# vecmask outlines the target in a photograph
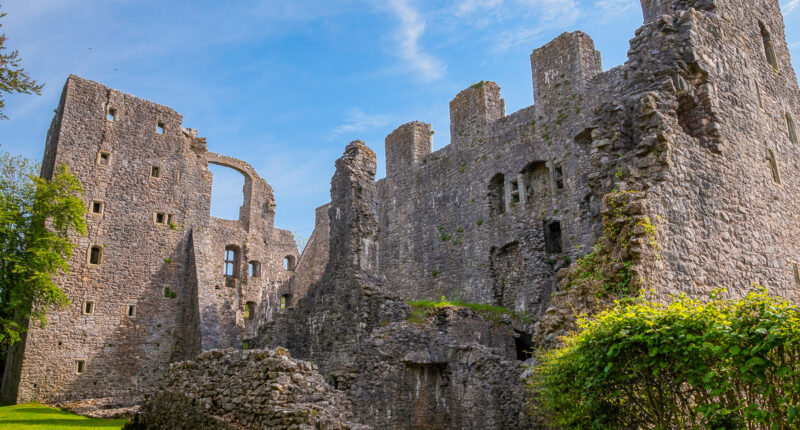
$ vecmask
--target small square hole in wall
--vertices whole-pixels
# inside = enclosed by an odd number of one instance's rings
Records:
[[[164,123],[159,121],[157,124],[157,133],[163,135],[165,130],[165,125]]]
[[[117,109],[112,107],[109,107],[107,113],[107,120],[110,121],[116,121],[117,115]]]
[[[134,305],[127,305],[126,314],[127,316],[132,318],[136,316],[136,306]]]
[[[94,314],[95,308],[95,302],[93,301],[84,301],[82,308],[82,314],[85,315],[89,316]]]
[[[92,200],[90,209],[92,214],[100,215],[103,214],[104,208],[104,202],[101,200]]]
[[[108,151],[104,151],[102,150],[98,152],[97,159],[97,164],[101,166],[108,166],[110,162],[110,157],[111,153]]]
[[[76,374],[82,374],[84,373],[86,368],[86,364],[85,360],[81,359],[77,360],[75,360],[75,366]]]
[[[154,222],[157,224],[166,224],[166,215],[167,214],[158,212],[154,214]]]
[[[160,167],[156,166],[151,166],[150,172],[150,176],[154,178],[160,178],[161,176],[161,172]]]

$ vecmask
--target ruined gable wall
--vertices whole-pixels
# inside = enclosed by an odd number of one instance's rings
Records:
[[[69,264],[72,271],[56,280],[72,303],[67,309],[51,311],[46,328],[32,327],[4,377],[3,398],[9,402],[34,400],[52,402],[111,396],[123,403],[134,402],[155,383],[171,361],[190,358],[208,343],[202,336],[199,296],[210,287],[205,275],[222,263],[223,252],[213,248],[235,238],[240,246],[255,242],[257,258],[263,258],[261,277],[236,290],[229,310],[213,321],[218,331],[228,334],[226,341],[240,347],[242,334],[255,328],[242,319],[243,305],[249,300],[259,303],[264,289],[276,289],[289,275],[283,270],[282,257],[297,254],[290,232],[271,228],[274,205],[261,204],[273,200],[269,186],[252,171],[252,206],[245,217],[252,232],[233,222],[234,226],[221,224],[210,217],[211,175],[206,166],[210,159],[240,164],[241,169],[251,168],[244,163],[207,153],[204,139],[199,139],[193,130],[182,129],[180,115],[172,109],[110,89],[97,83],[71,76],[66,83],[61,104],[48,135],[42,174],[47,177],[58,163],[66,163],[84,184],[89,235],[73,237],[77,245]],[[88,264],[90,246],[102,246],[101,265]],[[101,215],[90,213],[93,200],[100,200],[104,205]],[[84,316],[84,301],[94,301],[93,314]],[[85,361],[85,371],[78,374],[76,359]],[[156,212],[165,214],[162,224],[156,222]],[[98,157],[99,151],[109,154],[107,161]],[[133,315],[128,316],[128,306],[134,306]],[[106,117],[114,109],[113,121]],[[154,177],[152,166],[159,168]]]
[[[491,82],[482,82],[461,92],[451,103],[451,144],[423,157],[416,153],[409,167],[403,169],[387,164],[387,177],[379,181],[380,271],[392,280],[394,290],[406,297],[419,298],[459,297],[464,300],[498,304],[514,310],[536,313],[544,310],[550,293],[555,286],[555,272],[586,252],[595,240],[597,207],[584,178],[588,162],[587,147],[574,141],[592,111],[586,108],[583,91],[589,79],[599,71],[599,56],[587,35],[577,32],[560,36],[553,44],[534,52],[536,88],[542,92],[535,105],[505,117],[498,86]],[[424,128],[424,123],[409,123],[395,130],[386,140],[387,163],[403,157],[389,154],[428,145],[424,133],[408,133],[407,128]],[[561,228],[561,251],[545,249],[545,224],[558,221]],[[498,187],[491,186],[497,174],[503,174]],[[519,198],[511,193],[519,188]]]
[[[329,256],[330,244],[330,220],[328,214],[331,204],[326,204],[315,209],[315,227],[297,263],[293,276],[289,285],[281,289],[281,294],[290,294],[288,306],[292,306],[298,300],[306,295],[309,287],[320,279],[324,271]]]

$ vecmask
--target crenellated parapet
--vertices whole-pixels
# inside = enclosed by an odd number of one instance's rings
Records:
[[[385,142],[387,177],[392,177],[411,170],[421,162],[425,156],[431,153],[432,149],[432,136],[434,133],[431,124],[415,121],[401,125],[386,137]]]
[[[595,50],[593,40],[586,34],[580,31],[569,33],[563,33],[551,42],[533,51],[531,55],[531,66],[532,70],[534,99],[537,105],[546,110],[573,94],[582,94],[586,92],[588,82],[602,71],[600,51]]]

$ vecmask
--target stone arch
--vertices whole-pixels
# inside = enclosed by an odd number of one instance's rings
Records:
[[[248,230],[252,219],[254,210],[253,203],[255,200],[255,189],[254,182],[259,178],[253,167],[247,163],[231,157],[209,152],[206,156],[207,163],[232,169],[238,172],[244,176],[243,195],[242,205],[239,211],[239,220],[243,222]]]

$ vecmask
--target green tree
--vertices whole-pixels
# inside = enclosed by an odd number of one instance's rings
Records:
[[[69,238],[75,232],[86,235],[85,205],[82,199],[83,191],[82,185],[65,164],[58,166],[51,180],[42,179],[35,175],[36,165],[23,157],[0,154],[0,344],[5,347],[19,340],[21,332],[25,330],[24,321],[37,322],[43,326],[46,322],[46,313],[52,307],[66,307],[70,302],[52,278],[60,272],[68,272],[68,261],[75,246]]]
[[[21,61],[17,50],[7,52],[3,52],[9,49],[5,46],[6,38],[5,33],[0,32],[0,119],[8,119],[4,112],[5,104],[4,95],[13,93],[26,94],[35,94],[40,95],[44,84],[40,84],[29,76],[21,66]],[[0,12],[0,18],[6,17],[6,13]],[[0,24],[1,29],[3,24]]]

